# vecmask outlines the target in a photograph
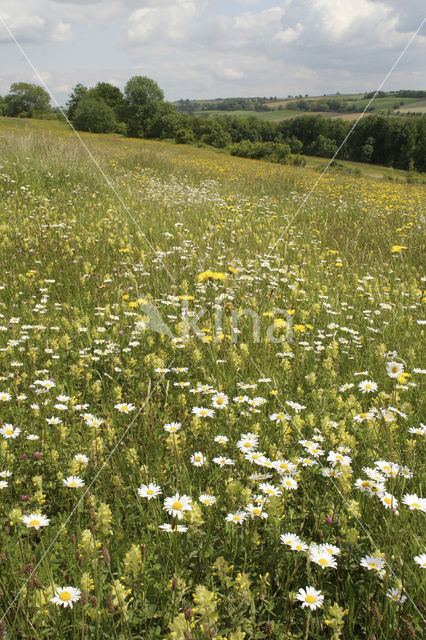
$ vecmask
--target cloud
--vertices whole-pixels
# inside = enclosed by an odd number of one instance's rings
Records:
[[[20,43],[33,55],[42,57],[41,68],[51,70],[53,85],[59,87],[72,86],[79,81],[89,85],[97,81],[112,78],[122,87],[130,76],[142,73],[155,79],[164,90],[168,99],[244,95],[286,95],[290,93],[322,93],[337,90],[349,92],[377,88],[419,24],[424,12],[424,0],[288,0],[101,0],[26,0],[20,3],[9,0],[0,0],[0,15],[4,15]],[[386,88],[426,88],[426,81],[423,60],[426,54],[426,36],[420,33],[393,73]],[[8,35],[0,30],[0,45],[11,41]],[[22,76],[22,63],[11,62],[11,73],[19,68]]]
[[[15,3],[5,0],[0,0],[0,15],[15,38],[21,43],[31,43],[42,44],[53,41],[58,42],[70,41],[72,37],[71,25],[65,22],[51,10],[50,4],[48,0],[28,0],[23,7],[21,3]],[[10,43],[11,37],[0,20],[0,43]]]

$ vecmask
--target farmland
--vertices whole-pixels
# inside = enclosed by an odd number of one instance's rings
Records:
[[[321,177],[316,163],[305,168],[267,164],[190,146],[104,135],[80,134],[81,141],[61,123],[0,118],[0,345],[1,635],[11,640],[34,639],[254,640],[421,638],[424,614],[426,553],[421,537],[426,509],[423,487],[426,428],[422,416],[425,276],[422,268],[425,185],[408,183],[405,171],[388,181],[389,169],[359,165],[379,180],[331,170]]]
[[[198,101],[197,106],[203,106],[203,110],[194,111],[194,115],[212,116],[230,114],[241,117],[255,117],[261,120],[272,121],[279,121],[296,117],[302,114],[310,115],[318,114],[324,117],[341,118],[345,120],[355,120],[367,106],[369,113],[390,115],[421,114],[425,113],[425,98],[401,97],[390,94],[383,97],[376,97],[372,102],[362,94],[336,94],[334,95],[297,97],[299,98],[276,99],[269,101],[262,99],[269,110],[222,110],[220,98],[213,101]],[[312,110],[305,108],[297,108],[297,103],[301,100],[314,104],[326,100],[334,99],[340,102],[347,109],[352,109],[352,111]],[[208,105],[215,106],[210,111]]]

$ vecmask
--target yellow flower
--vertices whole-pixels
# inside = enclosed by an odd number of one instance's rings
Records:
[[[198,275],[198,281],[203,282],[203,281],[208,279],[219,280],[223,280],[227,279],[228,275],[228,274],[220,272],[214,272],[210,270],[207,270]]]
[[[400,253],[409,247],[402,245],[393,245],[391,249],[391,253]]]

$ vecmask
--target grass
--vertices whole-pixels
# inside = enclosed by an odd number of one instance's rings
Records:
[[[304,198],[317,181],[320,159],[303,169],[246,160],[192,147],[98,135],[81,134],[116,192],[108,185],[71,131],[59,123],[0,120],[0,256],[3,268],[0,283],[1,534],[1,629],[11,640],[99,638],[122,640],[254,639],[421,638],[425,572],[416,560],[424,551],[421,536],[423,524],[424,428],[420,426],[423,391],[420,345],[423,338],[422,214],[426,187],[330,172],[324,176],[304,205]],[[304,609],[296,595],[311,585],[325,598],[316,610]],[[51,601],[59,587],[75,599],[73,609]],[[317,545],[333,545],[328,567],[318,564]],[[152,482],[163,492],[152,499],[140,497]],[[287,532],[299,536],[303,544],[284,545]],[[176,516],[164,510],[166,498],[172,498]],[[217,499],[210,507],[199,499],[204,493]],[[241,510],[242,525],[226,519]],[[34,521],[45,515],[49,522],[37,530]],[[259,465],[246,459],[253,450],[260,458]],[[197,407],[213,410],[213,417],[204,417]],[[380,496],[368,494],[374,483]],[[182,425],[174,435],[170,423]]]

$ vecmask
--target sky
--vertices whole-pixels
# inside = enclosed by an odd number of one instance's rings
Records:
[[[3,19],[59,104],[64,105],[72,88],[79,82],[92,87],[98,81],[109,82],[123,88],[127,80],[134,75],[149,76],[159,84],[168,100],[258,96],[321,95],[328,93],[352,93],[376,90],[426,16],[426,0],[76,0],[0,0],[0,95],[5,95],[14,81],[41,83],[2,24]],[[403,88],[426,89],[426,22],[384,86],[384,91]]]

